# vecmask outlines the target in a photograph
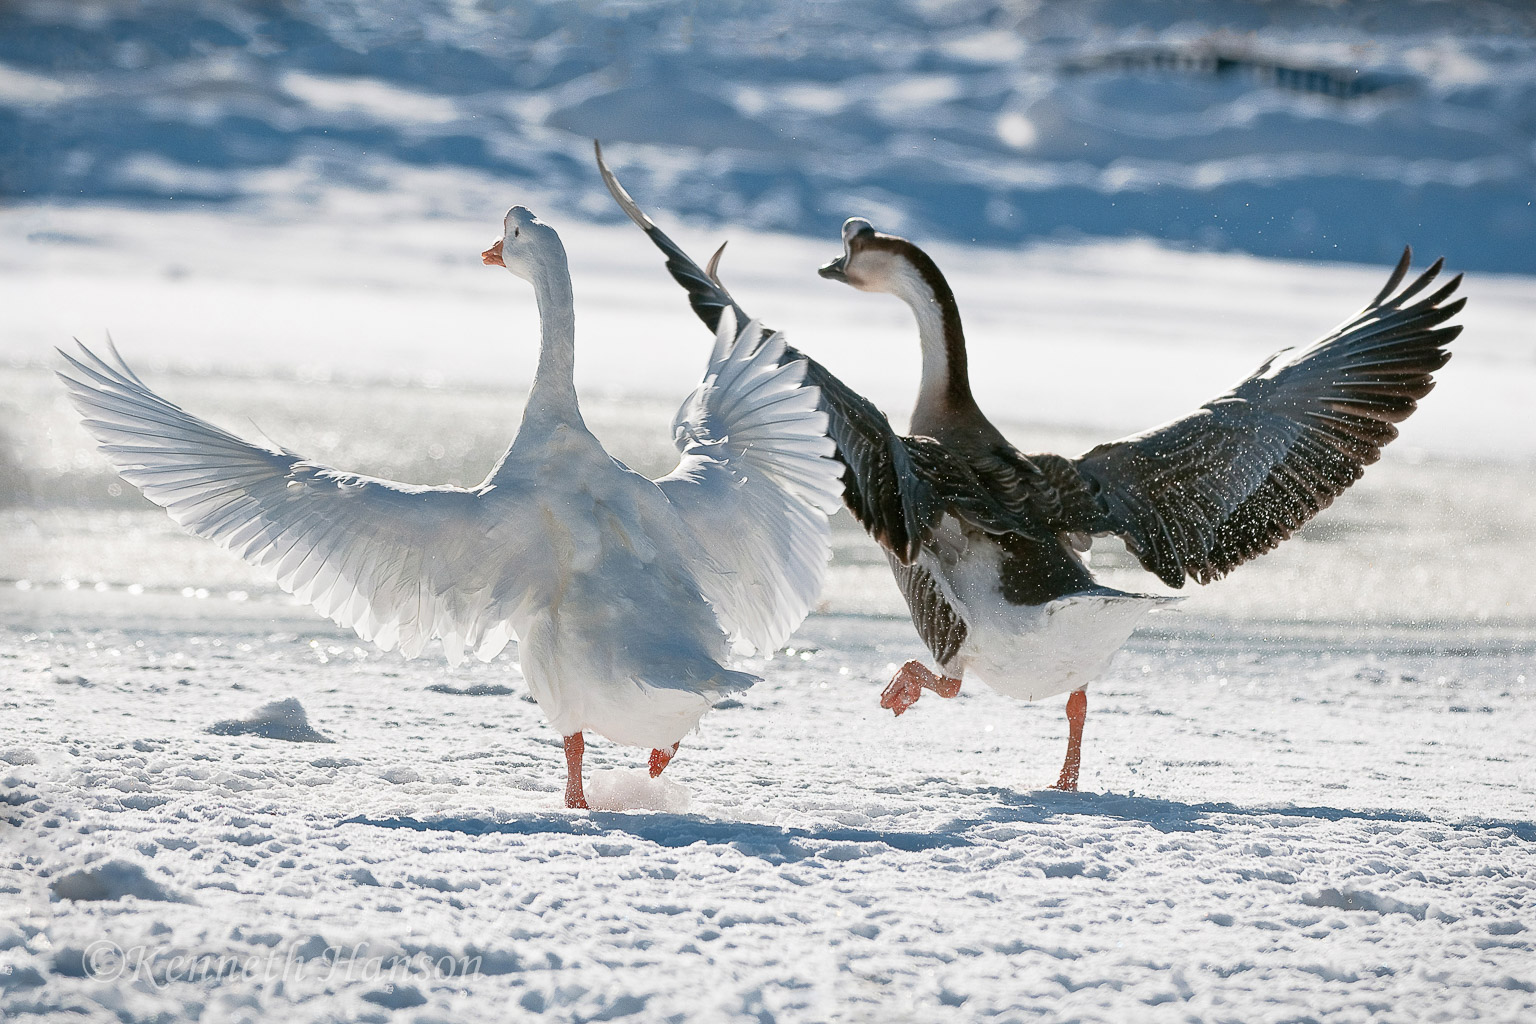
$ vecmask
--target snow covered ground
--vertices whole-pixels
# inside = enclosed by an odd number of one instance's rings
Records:
[[[1521,3],[932,2],[747,5],[175,0],[25,1],[0,8],[0,562],[0,1018],[103,1021],[804,1021],[1523,1021],[1536,1018],[1536,430],[1536,264],[1530,196],[1536,176],[1536,30]],[[651,473],[671,466],[670,416],[697,379],[708,341],[641,235],[620,221],[589,162],[594,133],[644,206],[700,258],[729,236],[724,275],[744,304],[901,419],[915,392],[919,360],[905,309],[814,277],[849,213],[913,235],[947,270],[964,312],[978,398],[1023,449],[1071,452],[1188,411],[1286,345],[1311,341],[1374,295],[1403,242],[1470,274],[1464,332],[1436,390],[1364,480],[1282,548],[1152,620],[1090,694],[1082,794],[1050,792],[1065,743],[1061,702],[1013,703],[976,685],[892,719],[876,702],[895,664],[922,653],[879,552],[841,515],[824,603],[785,650],[749,666],[767,681],[708,716],[659,783],[641,775],[642,752],[589,744],[591,814],[562,808],[560,743],[530,702],[510,656],[449,671],[433,649],[414,663],[364,647],[153,510],[93,452],[52,376],[54,344],[112,336],[154,387],[198,414],[345,468],[423,483],[479,481],[515,428],[535,355],[530,293],[478,261],[509,204],[529,204],[564,234],[578,301],[578,379],[589,424],[618,456]],[[1098,544],[1093,563],[1112,585],[1156,589],[1123,552]]]
[[[976,687],[893,720],[876,700],[894,665],[921,652],[879,554],[842,516],[825,603],[744,699],[711,714],[658,785],[641,776],[641,752],[590,744],[592,813],[562,809],[559,747],[507,658],[458,670],[366,649],[150,509],[91,452],[49,372],[48,343],[107,329],[164,393],[193,410],[346,467],[424,482],[478,480],[514,427],[533,356],[534,316],[521,284],[477,266],[502,206],[523,196],[485,197],[488,219],[424,218],[371,195],[339,192],[301,218],[34,206],[1,214],[1,475],[12,497],[0,514],[0,830],[0,1006],[9,1018],[269,1020],[1365,1020],[1521,1020],[1535,1012],[1535,680],[1536,475],[1524,402],[1536,371],[1530,339],[1536,281],[1476,274],[1456,359],[1381,465],[1299,537],[1153,622],[1091,693],[1083,794],[1049,793],[1065,741],[1060,701],[1021,705]],[[1071,451],[1186,409],[1250,369],[1275,346],[1316,336],[1375,291],[1384,268],[1291,264],[1116,243],[1006,251],[936,247],[967,312],[983,399],[1021,445]],[[554,218],[573,252],[580,310],[579,376],[593,428],[624,458],[651,471],[669,465],[668,417],[699,370],[707,342],[636,231]],[[732,229],[731,278],[743,300],[896,411],[907,406],[918,362],[904,311],[813,277],[828,243]],[[1123,553],[1095,553],[1109,580],[1146,587]],[[678,232],[702,253],[716,233]]]
[[[44,631],[10,626],[0,639],[7,713],[1,748],[12,827],[6,837],[6,1012],[107,1020],[678,1020],[1526,1020],[1532,1012],[1533,715],[1528,660],[1477,644],[1340,632],[1290,643],[1187,628],[1139,636],[1113,676],[1091,692],[1086,793],[1049,793],[1063,743],[1059,705],[1023,706],[979,690],[892,719],[874,703],[889,664],[914,650],[905,622],[818,615],[740,705],[715,712],[656,787],[641,776],[640,752],[589,745],[595,806],[668,810],[562,810],[559,746],[505,662],[458,672],[374,653],[281,608],[231,615],[213,599],[116,618],[88,591]],[[291,697],[330,745],[207,734],[207,726]],[[103,898],[66,897],[72,872],[104,868]],[[236,964],[234,976],[199,978],[180,956]],[[126,883],[164,894],[117,897]]]

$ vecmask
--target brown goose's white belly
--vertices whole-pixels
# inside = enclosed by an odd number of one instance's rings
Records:
[[[933,575],[945,597],[966,622],[967,634],[956,655],[942,667],[952,676],[976,677],[1000,692],[1019,699],[1034,700],[1082,688],[1102,675],[1114,656],[1150,611],[1181,599],[1135,594],[1098,587],[1068,595],[1037,605],[1012,604],[1003,597],[1000,582],[1002,550],[984,538],[967,537],[956,522],[946,517],[934,545],[920,556],[921,563]]]

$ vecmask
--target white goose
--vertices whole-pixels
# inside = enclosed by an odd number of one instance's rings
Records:
[[[902,299],[916,315],[923,363],[911,437],[897,434],[882,413],[814,360],[807,359],[807,378],[820,388],[845,471],[843,499],[860,524],[884,549],[920,636],[941,670],[937,674],[915,659],[905,663],[882,694],[882,706],[900,716],[926,689],[953,698],[968,670],[1002,693],[1030,701],[1068,691],[1069,745],[1055,789],[1078,788],[1087,685],[1100,675],[1148,611],[1168,598],[1122,592],[1098,585],[1079,555],[1093,536],[1119,535],[1146,569],[1174,588],[1189,578],[1205,584],[1278,545],[1357,479],[1432,387],[1460,325],[1440,326],[1463,307],[1465,298],[1447,302],[1461,280],[1459,275],[1428,296],[1413,301],[1439,274],[1441,260],[1400,291],[1411,257],[1407,250],[1380,293],[1358,313],[1309,346],[1276,354],[1247,379],[1186,417],[1095,449],[1078,458],[1019,452],[989,421],[972,398],[961,319],[953,293],[931,258],[914,244],[853,217],[843,225],[844,254],[821,268],[821,276]],[[703,271],[642,212],[602,163],[598,164],[616,201],[667,257],[667,266],[704,322],[712,327],[726,313],[745,316],[715,274],[720,252]]]
[[[565,252],[556,232],[519,206],[506,214],[503,237],[481,255],[534,285],[542,335],[537,372],[516,438],[483,483],[473,488],[412,486],[333,470],[284,449],[251,443],[191,415],[149,390],[111,347],[110,363],[84,348],[61,375],[88,429],[119,473],[191,533],[208,538],[275,576],[280,586],[381,647],[413,657],[438,636],[452,665],[469,650],[488,661],[516,636],[521,667],[533,696],[564,740],[567,765],[566,806],[586,807],[582,778],[583,732],[589,729],[621,744],[651,748],[651,775],[661,773],[683,737],[721,695],[751,686],[758,677],[724,666],[732,638],[769,653],[800,623],[819,590],[829,555],[827,514],[839,504],[840,475],[816,388],[805,384],[805,361],[786,357],[784,342],[749,323],[737,336],[733,317],[722,317],[705,379],[681,406],[673,427],[682,458],[674,472],[653,482],[613,459],[582,422],[573,381],[575,311]]]

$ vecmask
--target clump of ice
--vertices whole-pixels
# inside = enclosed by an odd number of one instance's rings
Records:
[[[1407,903],[1386,895],[1358,889],[1347,889],[1325,888],[1315,895],[1303,895],[1301,902],[1308,906],[1333,908],[1343,910],[1374,912],[1380,914],[1406,914],[1418,920],[1424,920],[1429,905]]]
[[[389,984],[380,989],[370,991],[363,994],[362,999],[392,1010],[410,1008],[423,1005],[428,1001],[417,986],[408,984]]]
[[[425,687],[428,691],[457,696],[503,696],[512,695],[516,692],[508,687],[498,684],[475,684],[463,687],[457,687],[443,682]]]
[[[646,810],[679,813],[686,811],[692,802],[690,790],[662,776],[653,779],[645,769],[600,769],[592,772],[585,786],[585,792],[589,806],[592,810]]]
[[[22,967],[12,967],[4,972],[0,972],[0,992],[37,988],[45,984],[44,978],[35,968],[28,966]]]
[[[32,765],[37,763],[37,757],[34,752],[24,747],[17,746],[0,750],[0,760],[14,766]]]
[[[142,867],[130,861],[114,859],[94,867],[71,872],[56,879],[49,885],[56,899],[83,901],[115,901],[130,895],[145,900],[173,902],[184,902],[183,897],[174,894],[146,875]]]
[[[301,703],[294,697],[265,704],[245,718],[220,721],[206,730],[213,735],[252,735],[294,742],[333,743],[333,740],[311,727]]]

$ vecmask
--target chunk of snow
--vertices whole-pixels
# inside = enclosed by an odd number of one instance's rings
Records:
[[[515,694],[514,689],[498,684],[474,684],[463,687],[458,687],[444,683],[439,683],[426,686],[427,691],[458,696],[506,696]]]
[[[172,902],[185,902],[184,898],[172,893],[147,876],[141,866],[129,861],[115,859],[94,867],[71,872],[56,879],[49,885],[56,899],[83,901],[115,901],[130,895],[145,900]]]
[[[404,1009],[424,1005],[427,1001],[416,986],[407,984],[392,984],[380,989],[365,993],[360,997],[366,1001],[371,1002],[389,1009]]]
[[[43,977],[34,967],[24,966],[0,972],[0,991],[21,990],[35,988],[45,984]]]
[[[1314,895],[1303,896],[1302,902],[1308,906],[1333,908],[1342,910],[1374,912],[1380,914],[1406,914],[1418,920],[1424,920],[1428,908],[1426,904],[1409,904],[1384,895],[1362,890],[1326,888]]]
[[[607,769],[592,771],[585,788],[588,805],[594,810],[648,810],[675,813],[685,812],[691,804],[691,794],[688,789],[663,777],[651,778],[646,770],[639,769]]]
[[[220,721],[206,730],[213,735],[251,735],[294,742],[330,743],[335,741],[311,727],[301,703],[292,697],[263,705],[246,718]]]

